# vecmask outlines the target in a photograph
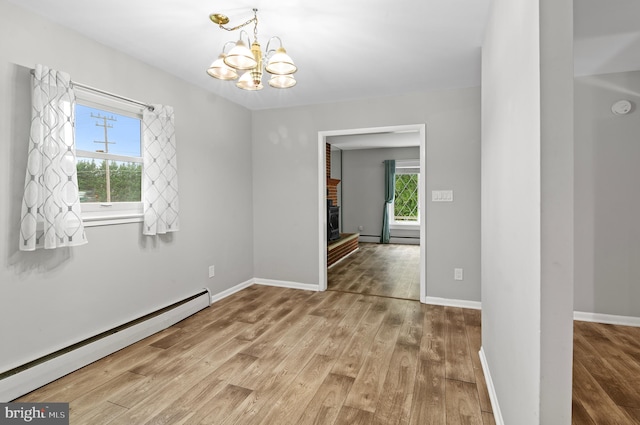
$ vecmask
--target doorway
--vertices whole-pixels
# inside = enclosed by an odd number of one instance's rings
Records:
[[[424,171],[420,173],[419,196],[422,201],[419,206],[421,218],[419,229],[420,240],[419,253],[419,299],[424,304],[426,300],[426,249],[425,245],[426,237],[426,197],[426,124],[414,124],[385,127],[367,128],[344,130],[320,131],[318,135],[318,192],[319,218],[318,222],[319,242],[318,270],[319,278],[319,289],[323,291],[327,289],[328,282],[327,263],[327,221],[326,198],[327,194],[326,175],[327,154],[326,149],[327,138],[342,136],[352,136],[373,135],[379,142],[379,147],[385,147],[382,135],[415,132],[418,141],[420,169]]]

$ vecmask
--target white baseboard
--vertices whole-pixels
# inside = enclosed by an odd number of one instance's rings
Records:
[[[495,389],[492,379],[488,364],[486,358],[483,347],[480,348],[479,355],[480,359],[489,395],[491,403],[494,418],[496,425],[504,425],[504,422],[499,405]]]
[[[170,310],[102,338],[10,376],[0,380],[0,402],[8,402],[93,362],[158,332],[209,306],[211,297],[207,293]]]
[[[253,281],[256,284],[268,286],[281,287],[293,289],[298,289],[312,291],[320,291],[319,285],[315,284],[298,283],[298,282],[285,281],[266,279],[258,278],[254,278]]]
[[[212,304],[236,293],[254,284],[254,279],[250,279],[246,281],[232,287],[219,293],[211,295],[210,303]]]
[[[395,237],[391,236],[390,239],[390,244],[395,244],[420,245],[420,238],[407,238]],[[359,242],[366,243],[380,243],[380,236],[362,236],[362,234],[359,238]]]
[[[637,327],[640,327],[640,317],[626,316],[622,316],[606,314],[584,312],[574,311],[574,320],[607,324],[621,325]]]
[[[410,238],[394,237],[390,237],[390,242],[391,244],[412,245],[420,245],[420,239],[418,238]]]
[[[481,302],[462,300],[443,298],[427,296],[424,301],[425,304],[429,304],[445,306],[481,310]]]

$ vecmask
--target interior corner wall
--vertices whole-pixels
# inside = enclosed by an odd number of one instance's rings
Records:
[[[455,202],[428,203],[426,223],[426,270],[427,296],[480,302],[480,88],[473,87],[399,96],[253,112],[254,260],[256,277],[318,285],[319,254],[318,228],[320,207],[318,203],[318,132],[416,124],[426,124],[426,192],[436,189],[450,189],[455,191]],[[452,274],[455,267],[465,268],[465,281],[455,281]]]
[[[247,124],[252,117],[249,111],[128,56],[97,43],[4,0],[0,0],[0,308],[2,316],[0,323],[0,373],[175,302],[206,288],[216,294],[253,278],[252,225],[251,131]],[[29,252],[18,252],[19,226],[31,115],[30,96],[30,71],[38,62],[69,73],[73,80],[141,101],[171,105],[175,109],[181,216],[181,231],[158,237],[142,237],[140,223],[86,228],[89,244],[77,247]],[[216,265],[216,277],[208,279],[208,265]]]
[[[571,393],[573,282],[573,127],[572,0],[494,0],[483,46],[482,117],[482,344],[490,379],[503,424],[529,425],[571,423]]]
[[[575,271],[575,311],[635,317],[640,317],[640,210],[640,192],[638,186],[640,179],[640,110],[640,71],[579,77],[575,79]],[[616,115],[611,112],[611,105],[621,99],[627,99],[636,105],[628,115]]]

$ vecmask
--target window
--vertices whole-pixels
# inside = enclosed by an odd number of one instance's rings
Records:
[[[396,160],[395,188],[394,202],[390,205],[390,215],[391,219],[390,224],[396,228],[405,228],[414,226],[420,224],[420,202],[419,193],[420,169],[418,160]]]
[[[103,95],[77,90],[77,101],[75,111],[75,136],[79,193],[85,226],[141,221],[143,209],[142,176],[143,169],[141,123],[142,116],[139,108]]]

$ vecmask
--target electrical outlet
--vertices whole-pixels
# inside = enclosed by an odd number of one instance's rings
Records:
[[[216,266],[212,265],[210,266],[209,267],[209,278],[214,277],[215,275],[215,267]]]
[[[463,280],[463,269],[461,268],[454,268],[454,280],[459,280],[459,281]]]

